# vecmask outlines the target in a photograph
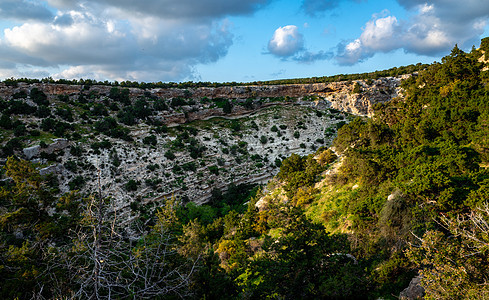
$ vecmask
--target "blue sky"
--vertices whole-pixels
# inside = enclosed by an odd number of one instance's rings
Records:
[[[472,45],[478,46],[481,38],[488,35],[489,7],[487,0],[385,0],[198,0],[0,0],[0,78],[20,77],[41,78],[50,76],[54,78],[145,81],[234,81],[238,82],[333,75],[374,71],[402,65],[432,62],[447,54],[455,44],[468,51]]]

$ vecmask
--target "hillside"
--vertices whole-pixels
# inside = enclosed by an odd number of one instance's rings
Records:
[[[53,173],[58,179],[61,193],[76,189],[90,195],[101,183],[105,196],[111,196],[120,208],[156,202],[175,195],[187,201],[200,203],[208,201],[215,190],[226,190],[228,185],[250,185],[265,183],[277,173],[281,161],[293,153],[304,155],[330,144],[338,128],[349,120],[349,115],[370,115],[376,103],[387,101],[399,95],[400,77],[365,81],[242,87],[141,89],[137,88],[121,89],[117,87],[98,85],[87,86],[44,83],[9,83],[0,85],[0,95],[2,99],[2,132],[3,158],[13,154],[42,165],[44,173]]]
[[[488,296],[489,148],[489,79],[485,54],[489,49],[489,37],[468,54],[455,47],[450,54],[414,76],[359,81],[296,85],[170,89],[149,89],[9,82],[2,86],[2,155],[6,158],[0,194],[0,294],[5,299],[24,298],[258,299],[484,299]],[[253,188],[254,184],[267,181],[266,185]]]

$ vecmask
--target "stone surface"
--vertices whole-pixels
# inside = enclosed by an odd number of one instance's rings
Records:
[[[421,276],[419,275],[412,279],[408,287],[401,292],[399,296],[399,299],[404,300],[412,300],[423,299],[424,295],[424,289],[421,285]]]
[[[38,145],[26,148],[23,149],[23,153],[25,157],[27,160],[31,160],[34,158],[39,157],[40,154],[43,153],[51,154],[58,151],[62,150],[68,147],[70,143],[67,139],[58,138],[60,139],[55,139],[54,138],[53,143],[49,144],[46,148],[43,148]]]
[[[119,208],[124,209],[135,201],[145,204],[158,202],[173,195],[201,204],[210,198],[214,189],[225,190],[229,184],[250,184],[265,183],[279,171],[278,163],[293,153],[304,155],[314,153],[317,148],[330,145],[339,127],[350,120],[352,115],[372,116],[374,105],[402,95],[400,84],[401,78],[388,77],[375,80],[325,83],[260,86],[235,86],[190,88],[186,89],[170,88],[141,89],[128,88],[132,103],[139,97],[163,100],[168,106],[166,110],[155,111],[151,117],[152,121],[124,127],[130,129],[131,142],[109,137],[93,130],[93,124],[104,116],[92,116],[90,122],[80,117],[81,105],[72,106],[75,122],[82,137],[76,141],[56,139],[44,149],[33,141],[20,153],[27,159],[44,163],[41,153],[57,153],[58,164],[43,169],[42,173],[55,173],[59,178],[61,192],[69,191],[70,182],[81,176],[85,184],[80,187],[82,193],[91,193],[98,189],[98,175],[104,195],[112,197]],[[27,94],[35,87],[46,94],[51,103],[51,109],[54,113],[57,107],[76,104],[81,92],[91,105],[98,103],[106,105],[112,86],[88,86],[40,83],[31,84],[19,83],[15,88],[0,82],[0,97],[9,100],[16,92],[23,91]],[[178,150],[174,149],[175,140],[185,127],[195,128],[199,132],[192,138],[194,143],[205,148],[201,156],[192,158],[190,154],[190,145],[186,144]],[[43,120],[32,115],[17,115],[19,119],[33,127],[39,126]],[[225,113],[212,99],[228,99],[232,104],[231,112]],[[169,133],[155,134],[155,126],[149,125],[157,120],[171,128]],[[174,107],[169,104],[174,96],[187,98],[188,105]],[[104,140],[110,143],[109,149],[94,150],[92,144]],[[124,186],[130,179],[139,182],[137,191],[127,191]],[[156,135],[157,145],[144,145],[144,138],[152,134]],[[71,155],[69,149],[74,146],[83,150],[83,155],[75,157]],[[175,152],[176,159],[169,159],[164,155],[170,149]],[[237,132],[232,127],[232,122],[238,122],[241,128]],[[24,101],[30,105],[37,106],[28,96]],[[61,102],[59,95],[68,96],[68,101]],[[360,92],[354,92],[354,85],[360,85]],[[111,111],[111,116],[117,119],[117,112]],[[118,158],[119,164],[114,164],[114,157]],[[53,113],[52,117],[65,122]]]
[[[41,152],[41,148],[39,145],[35,145],[37,146],[34,146],[26,148],[23,149],[24,156],[25,156],[27,160],[30,160],[34,158],[39,156]]]

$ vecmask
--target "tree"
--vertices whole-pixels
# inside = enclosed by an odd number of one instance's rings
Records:
[[[9,158],[6,165],[6,174],[13,181],[0,189],[0,297],[6,299],[20,298],[24,299],[65,298],[100,299],[124,298],[152,299],[164,296],[181,297],[186,294],[197,261],[184,258],[178,254],[174,234],[176,219],[176,210],[174,202],[169,201],[156,215],[155,225],[148,228],[143,228],[135,223],[129,226],[133,230],[127,231],[127,225],[121,225],[111,199],[102,197],[101,190],[82,201],[81,197],[74,192],[58,197],[54,196],[45,180],[29,162]]]
[[[451,217],[442,215],[439,220],[440,230],[430,230],[419,239],[420,245],[412,244],[408,252],[408,257],[420,268],[421,282],[426,291],[425,299],[485,299],[489,294],[489,288],[487,284],[489,279],[489,206],[487,203],[467,214],[461,214]]]
[[[82,229],[76,233],[71,250],[67,249],[62,258],[71,274],[77,288],[72,295],[76,298],[99,299],[124,298],[129,297],[139,299],[152,299],[166,295],[182,296],[186,294],[195,266],[195,261],[182,258],[177,252],[172,231],[173,220],[170,215],[174,208],[164,207],[157,215],[156,223],[146,235],[141,234],[139,238],[135,236],[130,236],[118,223],[115,210],[111,205],[111,200],[103,198],[99,195],[90,197],[82,224]]]
[[[58,197],[54,196],[46,178],[41,176],[31,163],[10,157],[5,166],[6,174],[12,181],[0,189],[0,296],[5,299],[22,298],[53,298],[61,296],[59,292],[69,280],[64,275],[64,269],[55,265],[56,260],[51,260],[58,246],[65,244],[70,240],[66,238],[66,234],[70,228],[74,227],[79,219],[79,209],[80,197],[75,193],[71,193]]]

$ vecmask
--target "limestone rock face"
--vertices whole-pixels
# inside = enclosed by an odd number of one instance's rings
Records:
[[[39,170],[40,175],[56,174],[60,173],[61,172],[63,167],[59,164],[54,164],[56,165],[53,165],[43,168]]]
[[[26,148],[23,149],[23,152],[26,158],[26,159],[31,160],[35,157],[37,157],[42,153],[52,154],[53,153],[64,149],[69,146],[69,141],[66,139],[58,138],[60,139],[55,139],[54,138],[53,143],[49,144],[46,148],[43,148],[38,145]]]
[[[171,88],[158,88],[150,89],[128,88],[131,97],[138,97],[146,95],[150,95],[166,99],[177,97],[182,97],[196,99],[208,98],[213,99],[217,98],[230,99],[287,98],[295,98],[300,100],[309,97],[318,97],[324,100],[322,104],[334,109],[358,115],[369,116],[373,115],[373,106],[377,103],[387,101],[400,95],[400,83],[403,78],[410,75],[404,75],[399,77],[387,77],[369,81],[364,80],[326,83],[249,86],[200,87],[187,89]],[[46,94],[49,98],[54,99],[59,95],[69,95],[80,93],[85,87],[81,85],[38,83],[29,84],[20,82],[15,89],[0,82],[0,97],[7,98],[22,90],[28,93],[35,87]],[[112,86],[96,85],[87,87],[91,92],[108,96]],[[360,91],[354,91],[355,85],[360,85]]]
[[[26,148],[23,149],[23,152],[27,160],[30,160],[34,158],[39,156],[41,152],[41,148],[39,145],[35,145],[37,146],[34,146]]]
[[[395,97],[402,97],[401,77],[390,77],[374,80],[305,84],[204,87],[182,89],[178,88],[156,88],[150,89],[128,88],[131,105],[141,98],[146,99],[150,108],[157,99],[165,104],[162,109],[153,109],[149,120],[138,120],[131,125],[123,124],[118,114],[127,104],[108,98],[114,86],[35,83],[18,83],[15,87],[0,83],[0,98],[11,100],[22,94],[21,100],[33,107],[38,105],[29,96],[34,87],[45,93],[50,103],[50,118],[67,123],[76,128],[78,138],[56,139],[46,147],[41,147],[38,140],[32,139],[25,141],[26,148],[16,153],[29,160],[44,163],[50,162],[42,154],[56,154],[51,166],[41,170],[43,174],[53,173],[58,176],[61,193],[74,188],[88,194],[102,187],[105,196],[112,197],[118,208],[128,210],[132,202],[143,204],[158,203],[165,198],[175,196],[198,203],[203,203],[209,200],[214,189],[224,190],[230,185],[267,183],[278,171],[281,161],[292,154],[307,155],[313,153],[320,147],[329,147],[339,128],[351,120],[353,115],[372,116],[374,104],[388,101]],[[95,129],[94,124],[109,116],[117,121],[118,126],[128,131],[129,139],[125,140],[108,135]],[[32,115],[17,114],[17,118],[35,130],[40,129],[42,135],[53,134],[53,130],[42,127],[43,118]],[[72,120],[64,119],[59,112],[68,106],[73,114]],[[95,105],[107,107],[105,114],[92,113]],[[137,181],[137,189],[126,189],[128,181]],[[176,96],[185,99],[183,105],[176,105],[172,103]],[[228,101],[229,107],[224,111],[223,101]],[[155,143],[146,143],[149,136]],[[115,103],[117,110],[108,106]],[[184,131],[188,138],[181,138]]]
[[[424,295],[424,289],[421,285],[421,276],[418,275],[412,279],[408,287],[401,292],[399,296],[399,299],[404,300],[414,300],[423,299]]]

